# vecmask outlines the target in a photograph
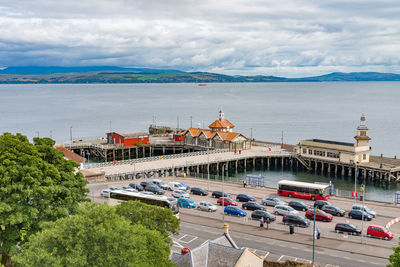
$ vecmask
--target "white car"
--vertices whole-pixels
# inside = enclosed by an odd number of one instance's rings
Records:
[[[205,201],[202,201],[198,203],[197,209],[210,212],[214,212],[217,211],[217,206],[209,202]]]
[[[110,189],[103,189],[100,194],[102,197],[107,197],[108,198],[111,191]]]
[[[175,190],[181,190],[186,191],[186,187],[181,184],[178,182],[169,182],[168,185],[168,189],[172,191]]]
[[[289,214],[298,215],[298,211],[289,206],[283,205],[276,205],[274,208],[274,214],[278,215],[285,215]]]
[[[138,190],[131,188],[126,188],[128,189],[124,189],[124,191],[138,193],[136,192],[140,192]]]
[[[186,192],[182,190],[175,190],[172,192],[172,196],[176,198],[184,197],[185,198],[190,198],[190,195]]]

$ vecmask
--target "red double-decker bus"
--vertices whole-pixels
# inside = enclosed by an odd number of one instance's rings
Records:
[[[294,181],[286,180],[282,180],[278,182],[278,191],[277,189],[278,194],[284,196],[301,198],[313,200],[313,201],[318,200],[326,200],[330,198],[329,191],[329,185],[316,184],[303,182]]]

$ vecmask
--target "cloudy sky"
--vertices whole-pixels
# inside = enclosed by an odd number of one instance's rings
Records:
[[[37,65],[44,66],[76,66],[109,65],[135,67],[173,68],[188,71],[208,71],[229,74],[256,74],[295,77],[324,74],[335,71],[374,71],[400,73],[400,0],[394,0],[321,0],[315,1],[237,0],[69,0],[0,0],[0,67]]]

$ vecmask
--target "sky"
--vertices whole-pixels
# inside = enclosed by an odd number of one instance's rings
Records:
[[[71,0],[65,1],[43,0],[0,0],[0,67],[17,66],[96,66],[106,65],[132,67],[168,68],[189,71],[204,71],[235,75],[271,75],[289,77],[300,77],[318,75],[334,72],[348,72],[371,71],[400,73],[400,0],[320,0],[316,1],[288,0],[281,1],[271,0],[123,0]]]

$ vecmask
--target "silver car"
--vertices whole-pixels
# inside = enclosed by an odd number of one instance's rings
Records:
[[[217,211],[217,206],[209,202],[205,201],[202,201],[198,203],[197,209],[210,212],[214,212]]]
[[[273,197],[265,197],[267,198],[263,198],[261,202],[262,205],[271,206],[282,205],[286,205],[286,203],[285,202],[280,200],[279,198]]]
[[[110,194],[111,190],[109,189],[103,189],[100,194],[103,198],[104,197],[108,198]]]
[[[274,208],[274,214],[279,215],[283,215],[292,214],[296,215],[299,213],[296,210],[289,206],[283,205],[276,205]]]
[[[185,198],[190,198],[190,197],[189,193],[186,192],[182,190],[175,190],[172,192],[172,196],[176,198],[184,197]]]

